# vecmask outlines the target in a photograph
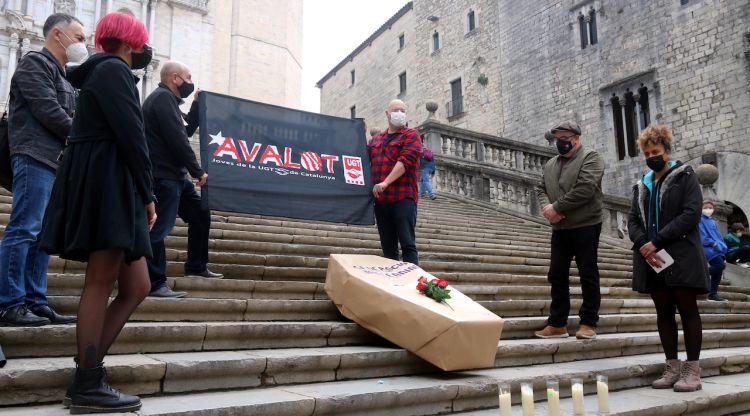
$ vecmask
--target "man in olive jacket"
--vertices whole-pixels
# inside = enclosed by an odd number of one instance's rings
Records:
[[[601,184],[604,168],[603,158],[595,151],[583,148],[580,142],[581,129],[576,123],[564,122],[551,129],[560,155],[552,158],[545,165],[541,184],[536,190],[544,216],[552,226],[550,265],[547,279],[551,286],[551,298],[550,315],[544,329],[535,332],[536,336],[542,338],[562,338],[568,336],[567,321],[570,308],[569,279],[569,269],[574,256],[580,276],[583,302],[579,311],[580,325],[576,338],[595,338],[595,329],[599,318],[600,296],[599,273],[597,263],[597,254],[602,221],[602,196]]]

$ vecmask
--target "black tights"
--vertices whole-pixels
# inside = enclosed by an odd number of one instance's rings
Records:
[[[129,264],[124,263],[124,253],[120,250],[104,250],[91,253],[88,262],[84,286],[78,309],[77,336],[79,365],[83,368],[92,368],[99,364],[131,315],[150,291],[150,282],[145,260],[142,258]],[[115,299],[108,304],[110,295],[117,280],[118,286],[118,293]]]
[[[688,361],[694,361],[699,359],[702,341],[702,324],[697,304],[697,294],[693,291],[676,289],[651,293],[657,312],[657,323],[660,339],[667,359],[678,359],[678,330],[675,315],[675,306],[679,312],[681,319],[687,356]]]

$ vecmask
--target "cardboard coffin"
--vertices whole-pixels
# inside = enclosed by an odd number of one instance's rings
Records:
[[[448,305],[436,302],[419,292],[416,288],[419,277],[424,276],[429,280],[436,278],[415,265],[370,255],[354,255],[332,254],[329,260],[325,288],[327,293],[342,314],[372,332],[404,348],[445,371],[492,367],[494,363],[503,324],[502,319],[450,286],[451,299],[447,300]]]

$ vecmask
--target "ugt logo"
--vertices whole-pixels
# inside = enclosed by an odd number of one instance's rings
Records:
[[[362,162],[360,157],[356,157],[343,155],[344,174],[346,183],[351,184],[364,186],[365,184],[364,176],[362,166]]]

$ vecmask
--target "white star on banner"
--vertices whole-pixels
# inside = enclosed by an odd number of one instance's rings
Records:
[[[209,145],[215,144],[220,145],[222,145],[224,141],[224,137],[222,136],[222,132],[220,131],[219,133],[215,135],[210,135],[209,133],[209,137],[211,137],[211,142],[210,140]]]

